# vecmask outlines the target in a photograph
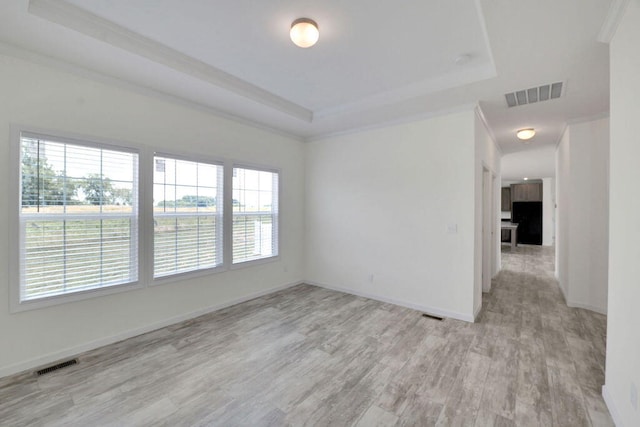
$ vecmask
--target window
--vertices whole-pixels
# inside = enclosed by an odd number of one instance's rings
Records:
[[[213,268],[223,264],[223,166],[221,165],[182,160],[168,157],[156,156],[154,160],[154,186],[153,195],[154,217],[154,278],[190,271]]]
[[[235,166],[230,162],[218,162],[154,152],[144,147],[130,147],[67,136],[14,129],[11,147],[12,166],[11,223],[11,241],[15,248],[10,254],[10,303],[12,311],[23,311],[143,287],[153,282],[164,283],[177,279],[182,274],[204,274],[278,256],[278,208],[279,172],[266,169]]]
[[[232,237],[233,239],[232,256],[234,264],[278,255],[278,173],[274,172],[235,167],[233,171],[232,191],[233,219]]]
[[[19,246],[19,298],[21,302],[135,282],[138,280],[138,153],[70,140],[42,136],[23,132],[20,136],[20,163]]]

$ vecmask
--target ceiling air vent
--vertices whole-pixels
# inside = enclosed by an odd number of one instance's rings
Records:
[[[555,82],[557,83],[548,84],[536,87],[517,91],[505,94],[505,96],[508,107],[513,107],[545,101],[558,98],[562,95],[563,86],[563,82]]]

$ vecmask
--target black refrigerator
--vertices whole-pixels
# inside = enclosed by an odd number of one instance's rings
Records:
[[[513,202],[512,207],[512,222],[519,224],[517,231],[517,243],[522,244],[529,244],[542,245],[542,202]]]

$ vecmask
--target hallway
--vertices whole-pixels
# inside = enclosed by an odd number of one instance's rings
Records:
[[[483,295],[483,310],[479,320],[493,340],[484,340],[488,351],[503,353],[506,362],[498,377],[488,378],[488,382],[494,381],[510,385],[494,388],[511,392],[515,397],[516,419],[519,425],[609,426],[613,424],[601,394],[604,377],[606,316],[585,310],[567,307],[554,276],[554,248],[523,245],[513,250],[506,246],[502,247],[502,270],[493,281],[491,293]],[[495,401],[508,403],[509,397],[497,395]]]

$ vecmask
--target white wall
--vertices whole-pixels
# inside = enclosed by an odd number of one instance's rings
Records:
[[[569,236],[570,192],[570,166],[570,129],[566,128],[557,148],[556,164],[556,251],[555,255],[556,275],[561,289],[566,298],[568,292],[567,287],[569,280],[569,266],[568,262],[570,253]]]
[[[611,413],[619,426],[640,426],[640,403],[638,396],[640,385],[640,334],[638,330],[640,322],[640,201],[638,186],[640,179],[640,140],[637,128],[640,116],[640,1],[634,0],[629,3],[626,13],[618,28],[610,47],[611,84],[610,210],[609,233],[609,292],[606,367],[604,394]]]
[[[602,313],[607,313],[608,251],[608,189],[609,171],[608,167],[609,155],[609,118],[570,125],[561,140],[557,150],[558,160],[557,180],[558,190],[558,224],[557,271],[560,285],[569,306],[586,308]]]
[[[518,182],[522,182],[524,177],[531,179],[539,179],[555,176],[555,147],[552,145],[547,145],[537,146],[534,138],[532,143],[526,145],[526,149],[503,155],[501,162],[501,170],[503,185],[509,181]]]
[[[33,127],[145,145],[168,151],[177,150],[197,154],[201,153],[281,168],[281,199],[280,260],[266,264],[97,298],[14,314],[9,313],[8,290],[8,265],[5,261],[0,267],[0,376],[28,368],[124,337],[176,321],[189,315],[286,285],[300,282],[303,278],[302,262],[304,166],[304,145],[296,140],[244,125],[206,113],[147,97],[13,58],[0,56],[0,168],[5,174],[0,184],[0,211],[0,259],[7,260],[11,248],[8,241],[9,227],[17,226],[8,222],[9,209],[17,208],[8,204],[10,166],[8,159],[10,124],[15,123]]]
[[[324,139],[309,144],[306,159],[306,277],[310,282],[412,307],[433,313],[473,321],[474,277],[474,199],[476,171],[474,164],[474,111],[462,112],[394,126]]]
[[[490,280],[498,271],[500,267],[500,221],[501,215],[497,214],[501,211],[501,183],[500,179],[501,167],[501,154],[496,144],[491,137],[478,111],[474,120],[475,143],[475,265],[474,288],[474,313],[478,315],[482,302],[482,293],[490,290]],[[489,202],[493,208],[489,218],[483,218],[483,168],[489,171],[487,178],[491,181],[491,193]],[[489,276],[487,286],[483,286],[482,264],[483,252],[491,253],[487,259]],[[483,242],[483,221],[484,227],[491,230],[486,237],[486,241]]]
[[[547,246],[553,246],[555,238],[555,178],[542,178],[543,192],[543,234],[542,245]]]

